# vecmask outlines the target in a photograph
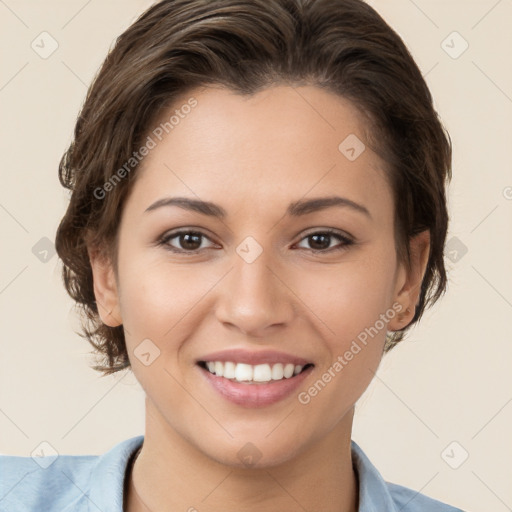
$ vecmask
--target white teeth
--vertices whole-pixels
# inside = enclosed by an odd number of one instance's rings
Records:
[[[272,378],[272,380],[279,380],[283,379],[284,375],[284,371],[283,366],[282,364],[274,364],[272,368],[271,374]]]
[[[216,375],[221,376],[223,376],[223,368],[224,366],[222,362],[215,362],[215,371]]]
[[[210,373],[240,382],[246,381],[261,382],[269,382],[273,380],[281,380],[284,378],[289,378],[300,373],[303,369],[303,365],[295,365],[291,363],[284,365],[280,363],[271,365],[265,364],[252,365],[241,363],[213,361],[208,361],[206,365]]]
[[[271,380],[272,380],[271,371],[271,367],[267,364],[262,364],[254,366],[253,375],[253,380],[259,382],[267,382]]]
[[[236,371],[236,365],[232,362],[225,362],[224,365],[223,377],[230,379],[234,379],[236,374],[235,369]]]
[[[250,365],[241,363],[236,365],[235,372],[235,379],[238,381],[248,381],[253,380],[253,367]],[[216,371],[217,369],[217,365],[223,365],[219,362],[216,362]],[[216,372],[217,376],[223,376],[220,374]]]
[[[285,378],[289,378],[293,376],[295,366],[294,365],[290,363],[291,364],[286,364],[284,368],[284,376]]]

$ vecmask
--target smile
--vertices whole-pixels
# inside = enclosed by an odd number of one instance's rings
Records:
[[[279,363],[271,364],[268,363],[253,365],[242,363],[237,363],[230,361],[202,361],[198,364],[206,369],[212,374],[232,381],[252,383],[278,381],[291,378],[299,374],[304,370],[313,365],[312,364],[300,365],[294,365],[293,363],[283,364]]]
[[[275,404],[299,392],[302,384],[314,370],[314,364],[308,363],[300,365],[276,363],[272,364],[264,363],[253,365],[245,363],[237,363],[230,361],[198,361],[196,366],[205,380],[207,385],[216,395],[233,404],[247,408],[259,408]]]

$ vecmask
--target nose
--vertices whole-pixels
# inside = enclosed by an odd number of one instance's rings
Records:
[[[271,251],[265,250],[255,261],[248,263],[236,253],[233,255],[234,267],[221,284],[221,288],[216,310],[217,319],[226,326],[237,329],[246,336],[257,337],[267,337],[272,330],[289,324],[294,315],[293,299],[294,295],[286,284],[276,265],[272,265],[271,258],[267,256]]]

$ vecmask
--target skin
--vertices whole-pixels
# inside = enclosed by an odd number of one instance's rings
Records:
[[[357,511],[358,487],[352,467],[350,444],[354,405],[370,383],[382,357],[386,331],[404,328],[412,319],[428,257],[429,235],[427,230],[410,241],[411,259],[409,268],[397,261],[393,223],[394,203],[382,160],[367,147],[355,161],[350,161],[337,148],[350,133],[365,141],[363,118],[350,102],[314,86],[291,87],[279,84],[246,98],[221,87],[196,89],[179,100],[166,117],[193,95],[199,103],[147,156],[122,211],[119,235],[118,272],[91,247],[90,251],[95,293],[103,322],[111,326],[124,325],[127,347],[133,371],[146,393],[146,425],[144,446],[134,465],[125,502],[125,511],[162,510],[240,511],[281,510]],[[314,369],[297,392],[275,404],[260,408],[241,407],[222,398],[202,377],[195,361],[209,352],[235,347],[253,350],[273,349],[297,355],[314,363]],[[353,340],[397,302],[403,309],[306,405],[299,403],[297,393],[308,389],[349,348]],[[331,207],[296,218],[284,214],[291,201],[334,195],[344,196],[368,209],[371,218],[349,207]],[[223,220],[173,206],[143,212],[152,202],[171,195],[212,201],[228,211]],[[177,228],[190,228],[206,235],[195,240],[197,254],[175,253],[156,243],[161,236]],[[147,367],[134,354],[135,348],[147,337],[160,349],[160,355]],[[247,236],[252,236],[264,251],[249,265],[235,250]],[[236,454],[250,441],[262,456],[251,468],[243,464]],[[349,245],[331,235],[316,243],[309,235],[323,232],[329,227],[353,238],[355,244]],[[178,250],[191,251],[190,246],[177,236],[167,243]]]

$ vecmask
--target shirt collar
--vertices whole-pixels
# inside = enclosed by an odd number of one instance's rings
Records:
[[[396,508],[386,483],[379,472],[356,442],[352,440],[351,445],[352,461],[355,472],[359,482],[359,503],[358,512],[395,512]]]
[[[89,511],[116,512],[123,512],[124,480],[129,459],[142,444],[144,439],[144,435],[140,435],[121,442],[99,457],[98,462],[91,474],[89,501]]]

